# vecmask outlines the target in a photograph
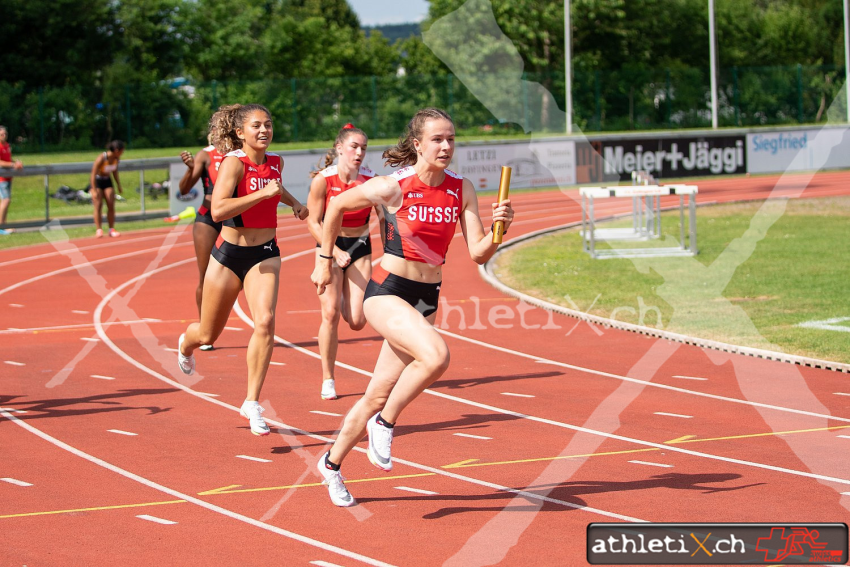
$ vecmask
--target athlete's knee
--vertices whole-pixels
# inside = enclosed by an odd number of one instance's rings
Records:
[[[198,329],[198,339],[202,345],[207,345],[214,344],[220,334],[221,333],[215,333],[213,329],[206,329],[202,327]]]
[[[429,346],[422,354],[418,361],[421,364],[428,370],[430,374],[441,375],[448,369],[450,362],[450,354],[448,348],[444,343]]]
[[[363,329],[366,325],[367,321],[366,322],[365,314],[361,313],[359,317],[352,315],[351,319],[348,323],[351,330],[355,331],[359,331]]]
[[[275,327],[275,314],[268,310],[267,312],[259,313],[254,317],[254,332],[260,334],[270,336],[274,335]]]

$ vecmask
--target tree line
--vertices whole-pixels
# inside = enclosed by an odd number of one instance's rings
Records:
[[[24,149],[88,149],[114,137],[131,138],[131,146],[170,146],[201,142],[210,110],[217,104],[255,100],[268,104],[284,127],[281,139],[330,138],[339,124],[356,117],[371,135],[395,135],[415,105],[434,104],[453,108],[460,126],[475,129],[495,122],[418,34],[391,42],[379,32],[365,33],[356,14],[344,0],[5,0],[0,32],[6,46],[0,53],[0,118]],[[586,130],[696,125],[703,117],[708,69],[707,0],[572,0],[573,52],[577,122]],[[740,116],[727,115],[727,123],[749,123],[824,119],[823,108],[843,82],[842,0],[716,0],[720,68],[727,106],[743,109]],[[488,9],[521,58],[525,74],[550,90],[562,108],[564,96],[563,0],[473,0],[479,9]],[[432,0],[423,32],[468,3],[464,0]],[[754,69],[787,69],[749,76]]]

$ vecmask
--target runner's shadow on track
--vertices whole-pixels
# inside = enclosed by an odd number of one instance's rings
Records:
[[[517,420],[522,418],[518,416],[495,413],[490,413],[486,414],[465,414],[460,418],[442,422],[436,422],[418,425],[397,425],[394,429],[394,437],[421,432],[452,431],[456,430],[460,432],[471,430],[476,430],[489,427],[493,423],[512,421]]]
[[[729,473],[716,473],[694,474],[670,473],[651,477],[645,480],[623,482],[583,481],[535,486],[522,489],[527,492],[533,492],[569,503],[569,507],[549,502],[541,502],[539,506],[530,503],[513,506],[492,507],[488,506],[480,507],[456,506],[443,508],[424,515],[422,519],[439,519],[450,515],[473,512],[489,512],[570,511],[588,504],[577,495],[642,490],[661,488],[701,491],[705,494],[743,489],[766,484],[758,483],[728,487],[704,486],[708,484],[726,482],[741,478],[741,474]],[[435,502],[446,501],[460,502],[467,501],[485,502],[495,500],[511,500],[524,497],[512,493],[497,492],[483,495],[438,495],[408,496],[384,498],[357,498],[359,503],[390,501],[431,501]]]
[[[384,339],[380,336],[374,335],[376,336],[368,336],[343,339],[339,339],[337,343],[342,344],[370,343],[375,342],[382,343]],[[318,340],[313,340],[296,342],[292,343],[293,345],[304,348],[318,346]],[[284,345],[276,343],[275,346],[289,348]]]
[[[496,501],[503,501],[504,505],[488,506],[455,506],[442,508],[422,516],[423,519],[438,519],[457,514],[476,512],[498,513],[503,512],[570,512],[586,507],[587,503],[580,498],[572,497],[566,500],[570,505],[566,506],[554,503],[541,501],[539,505],[533,504],[519,495],[505,492],[498,492],[489,494],[475,495],[416,495],[386,498],[369,498],[357,497],[358,504],[365,504],[371,502],[399,502],[408,501],[439,502],[443,501],[456,502],[461,502],[465,501],[486,503]],[[514,498],[521,498],[526,503],[511,505]]]
[[[32,401],[21,400],[14,403],[15,409],[25,410],[28,414],[23,414],[18,417],[23,420],[90,415],[109,412],[135,410],[147,410],[149,415],[168,411],[172,408],[155,406],[127,406],[116,400],[138,396],[159,395],[180,392],[179,389],[169,388],[167,389],[143,389],[121,390],[120,392],[74,398],[61,398]],[[74,408],[74,406],[90,404],[109,407],[89,408]],[[23,396],[3,396],[3,403],[8,405],[8,401]]]
[[[512,382],[525,379],[552,378],[551,377],[563,376],[566,373],[555,371],[546,372],[506,375],[497,375],[463,379],[449,380],[439,380],[432,385],[430,389],[439,389],[443,388],[452,389],[460,389],[467,388],[479,385],[496,383],[501,382]]]
[[[705,494],[739,490],[763,485],[767,483],[754,483],[735,486],[706,486],[706,484],[726,483],[741,478],[742,475],[734,473],[705,473],[699,474],[668,473],[660,475],[656,475],[644,480],[619,482],[597,481],[584,481],[568,482],[551,485],[542,485],[530,487],[526,490],[564,490],[571,495],[582,494],[593,494],[665,488],[669,489],[701,491]]]

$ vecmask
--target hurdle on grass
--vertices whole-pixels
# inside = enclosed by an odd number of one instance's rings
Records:
[[[581,234],[584,250],[593,258],[622,258],[676,256],[692,256],[698,254],[697,245],[695,196],[699,192],[696,185],[635,185],[631,186],[599,187],[585,187],[580,189],[582,216],[582,227]],[[646,241],[659,238],[661,233],[660,198],[669,195],[679,195],[680,239],[678,247],[658,246],[597,250],[596,241]],[[633,203],[633,227],[624,229],[600,229],[596,227],[594,204],[595,200],[604,198],[631,198]],[[686,246],[685,219],[685,196],[688,196],[688,237]]]

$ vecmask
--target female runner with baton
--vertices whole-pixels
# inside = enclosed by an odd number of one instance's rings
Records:
[[[410,122],[398,145],[384,152],[383,156],[389,165],[402,167],[389,176],[377,177],[347,191],[330,202],[324,218],[321,252],[312,279],[320,296],[332,279],[333,244],[339,232],[344,212],[376,205],[383,207],[386,239],[384,257],[374,271],[365,293],[364,310],[367,321],[384,339],[374,372],[364,395],[347,414],[338,437],[329,451],[320,458],[318,468],[335,506],[350,506],[356,503],[346,488],[339,470],[343,459],[368,431],[368,457],[375,466],[386,471],[392,470],[391,447],[394,426],[404,408],[445,372],[449,363],[449,353],[446,343],[433,327],[437,309],[445,256],[459,221],[471,258],[480,265],[490,259],[498,247],[482,225],[475,189],[470,181],[449,170],[455,148],[455,127],[448,114],[439,109],[429,108],[418,111]],[[493,222],[503,222],[506,231],[515,216],[508,200],[493,204]]]

